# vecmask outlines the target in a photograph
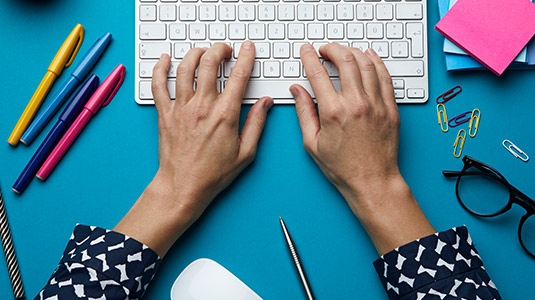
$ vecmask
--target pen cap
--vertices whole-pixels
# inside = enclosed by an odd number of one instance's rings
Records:
[[[67,124],[71,124],[78,115],[97,88],[99,83],[99,77],[95,75],[91,75],[81,87],[68,104],[62,113],[59,117],[59,119]]]
[[[63,69],[69,67],[72,63],[79,50],[84,38],[84,28],[82,25],[78,24],[69,35],[57,53],[51,64],[48,69],[49,71],[59,75]]]
[[[84,79],[95,64],[102,55],[105,50],[111,41],[112,37],[111,33],[106,33],[96,41],[94,45],[90,49],[82,59],[77,67],[71,74],[75,77],[80,81]]]
[[[104,81],[96,91],[88,102],[84,107],[91,111],[94,114],[102,107],[106,106],[113,98],[121,86],[124,81],[125,73],[125,67],[121,64],[119,64]]]

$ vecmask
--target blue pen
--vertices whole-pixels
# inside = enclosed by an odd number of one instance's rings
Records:
[[[97,88],[99,84],[99,78],[95,75],[91,75],[87,81],[82,86],[66,107],[59,117],[57,122],[44,140],[18,178],[12,188],[13,191],[17,193],[22,193],[43,163],[63,134],[70,126],[74,121]]]
[[[20,140],[23,143],[29,145],[42,130],[65,101],[72,93],[75,89],[86,77],[97,62],[110,42],[112,37],[111,33],[107,33],[100,38],[96,42],[86,54],[76,69],[72,72],[70,77],[67,81],[38,116],[37,116]]]

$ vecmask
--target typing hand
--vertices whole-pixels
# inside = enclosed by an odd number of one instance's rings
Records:
[[[250,110],[240,134],[239,129],[239,119],[243,95],[253,66],[255,54],[254,44],[246,41],[242,46],[237,62],[233,68],[223,93],[218,92],[216,86],[218,69],[222,61],[232,53],[231,47],[223,43],[217,43],[210,49],[194,49],[189,51],[177,69],[176,101],[171,102],[167,85],[167,76],[170,65],[170,56],[164,55],[156,65],[153,72],[152,88],[158,115],[159,137],[159,157],[160,167],[155,177],[129,212],[114,229],[144,243],[163,256],[180,235],[198,218],[216,195],[222,190],[254,159],[258,141],[263,130],[267,113],[273,103],[272,99],[267,97],[261,98]],[[199,68],[196,89],[194,90],[195,69]]]
[[[309,44],[301,47],[301,58],[318,103],[319,118],[314,104],[308,92],[299,85],[292,86],[291,91],[296,99],[296,107],[302,130],[304,147],[317,163],[328,178],[342,193],[348,200],[368,191],[372,185],[379,185],[401,177],[398,168],[397,158],[398,152],[400,118],[394,96],[391,78],[383,62],[370,48],[366,54],[357,49],[331,43],[320,48],[321,55],[335,64],[340,72],[341,88],[339,92],[335,90],[325,69],[320,62],[317,54]],[[355,203],[350,203],[353,209]]]
[[[155,67],[152,87],[159,118],[159,152],[160,168],[157,176],[173,190],[186,197],[176,197],[180,204],[191,210],[195,216],[200,214],[214,197],[222,190],[254,159],[257,145],[266,120],[266,115],[273,103],[271,98],[261,98],[251,109],[240,135],[239,130],[239,119],[243,96],[254,63],[255,51],[252,41],[243,44],[236,64],[233,68],[223,93],[219,93],[216,87],[218,70],[223,60],[232,54],[232,48],[224,43],[217,43],[208,50],[198,48],[189,51],[177,69],[176,101],[171,103],[167,87],[167,75],[171,59],[165,55]],[[198,77],[196,89],[194,91],[194,76],[198,66]]]
[[[301,58],[318,103],[319,114],[309,94],[303,87],[295,85],[290,88],[296,100],[296,107],[302,130],[304,146],[328,178],[340,191],[369,234],[377,250],[381,255],[413,240],[434,233],[434,229],[423,213],[412,193],[399,172],[397,159],[398,153],[400,118],[394,95],[391,78],[383,62],[372,49],[367,50],[366,54],[357,49],[350,48],[333,43],[320,48],[321,55],[335,64],[339,72],[341,83],[341,89],[338,93],[334,88],[312,45],[306,45],[301,48]]]

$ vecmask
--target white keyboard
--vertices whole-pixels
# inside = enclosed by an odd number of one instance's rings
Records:
[[[276,103],[295,103],[288,89],[293,83],[300,83],[313,94],[300,60],[299,49],[305,43],[311,43],[316,49],[330,41],[364,50],[371,47],[382,57],[393,79],[397,103],[422,103],[428,101],[427,0],[136,0],[136,103],[141,104],[154,104],[151,88],[152,69],[162,53],[168,53],[173,60],[168,76],[171,98],[175,97],[176,67],[190,48],[197,47],[207,47],[216,42],[225,42],[234,47],[233,57],[225,61],[220,68],[218,86],[220,91],[224,88],[232,67],[235,63],[241,43],[247,39],[256,43],[256,60],[245,95],[244,103],[253,103],[260,97],[268,95],[274,98]],[[322,60],[335,86],[340,87],[337,69],[331,62]]]

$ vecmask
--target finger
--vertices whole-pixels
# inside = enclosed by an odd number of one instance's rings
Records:
[[[296,84],[291,86],[290,89],[291,94],[294,96],[295,100],[296,110],[302,132],[303,142],[304,147],[310,152],[314,147],[317,135],[320,129],[320,123],[317,111],[314,103],[308,91],[301,86]]]
[[[377,72],[380,93],[386,106],[395,109],[397,112],[398,108],[395,99],[393,86],[392,79],[383,61],[377,54],[373,49],[369,49],[365,52],[370,58],[374,64]]]
[[[318,104],[320,108],[326,104],[323,102],[330,98],[334,97],[337,93],[333,85],[327,72],[321,63],[317,54],[314,48],[309,44],[304,44],[300,50],[301,59],[303,63],[307,77],[310,82],[312,88],[317,99]]]
[[[240,151],[246,158],[246,160],[251,160],[254,158],[259,140],[263,130],[267,117],[267,113],[273,105],[273,99],[269,97],[263,97],[256,102],[252,107],[249,112],[246,119],[241,132],[241,144]]]
[[[250,41],[246,41],[241,46],[236,64],[232,68],[229,78],[224,90],[223,95],[229,99],[229,104],[233,106],[236,110],[240,108],[245,90],[252,70],[254,65],[255,53],[255,49],[254,44]]]
[[[167,77],[170,66],[171,60],[168,54],[163,54],[158,62],[154,67],[153,72],[152,84],[151,86],[155,104],[157,110],[159,115],[163,114],[169,109],[171,105],[171,101],[169,91],[167,85]]]
[[[217,87],[218,71],[223,60],[231,55],[232,49],[230,46],[224,43],[219,42],[216,43],[204,53],[200,60],[198,73],[196,93],[203,95],[217,94],[218,92]],[[202,97],[202,99],[214,99],[216,98]]]
[[[355,55],[351,51],[348,47],[343,46],[337,43],[330,43],[323,46],[319,49],[320,54],[325,58],[334,63],[338,70],[341,82],[341,89],[353,92],[362,91],[363,87]]]
[[[176,102],[183,104],[190,100],[194,94],[194,88],[195,72],[199,64],[200,59],[202,55],[206,52],[206,49],[200,48],[194,48],[187,52],[184,58],[177,68],[177,74],[176,87],[177,91],[176,96]]]
[[[376,94],[379,90],[378,85],[378,80],[376,71],[375,66],[371,59],[359,49],[353,47],[351,50],[355,56],[357,61],[358,66],[364,89],[365,92],[370,95]]]

